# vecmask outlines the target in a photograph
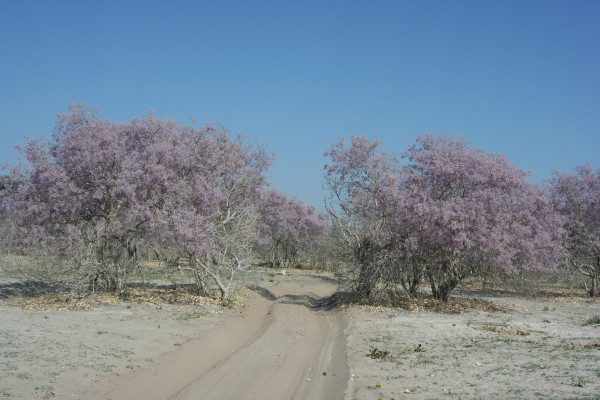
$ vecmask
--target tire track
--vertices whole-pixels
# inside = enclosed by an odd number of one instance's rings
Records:
[[[287,282],[281,283],[269,290],[257,289],[249,298],[247,314],[244,318],[228,321],[220,328],[210,331],[200,339],[188,343],[175,352],[168,354],[151,369],[137,371],[101,399],[113,400],[138,399],[150,400],[155,399],[189,400],[206,399],[253,399],[268,400],[343,399],[348,380],[348,370],[343,332],[345,326],[342,314],[330,309],[328,300],[335,290],[334,286],[317,278],[295,277]]]

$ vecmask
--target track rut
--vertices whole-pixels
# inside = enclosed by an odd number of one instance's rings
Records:
[[[252,292],[249,298],[245,316],[227,321],[220,327],[209,331],[175,351],[163,356],[149,368],[135,371],[115,384],[113,388],[98,399],[110,400],[141,399],[145,400],[254,399],[267,400],[344,399],[348,378],[348,370],[343,332],[345,325],[343,313],[332,309],[330,300],[335,288],[333,284],[319,278],[293,277],[268,289],[258,288]]]

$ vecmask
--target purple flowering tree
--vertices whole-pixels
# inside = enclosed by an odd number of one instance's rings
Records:
[[[402,198],[400,181],[402,177],[398,165],[398,160],[391,155],[379,150],[380,142],[362,137],[352,136],[350,145],[343,137],[325,155],[331,158],[331,163],[325,166],[326,187],[329,191],[327,210],[332,218],[333,224],[332,231],[337,243],[338,254],[349,264],[346,272],[350,289],[360,296],[369,297],[382,295],[401,287],[410,295],[415,293],[423,275],[421,269],[412,269],[410,261],[403,253],[402,249],[404,241],[400,237],[408,227],[400,223],[401,215],[394,215],[395,204]]]
[[[419,226],[420,246],[424,248],[427,261],[425,273],[434,296],[440,300],[447,301],[452,290],[465,278],[491,270],[513,271],[519,269],[552,270],[556,265],[561,255],[560,240],[560,220],[553,211],[549,196],[540,188],[525,181],[526,172],[515,167],[504,156],[487,153],[480,149],[468,147],[462,138],[449,135],[438,136],[428,135],[419,137],[403,156],[409,162],[403,169],[412,196],[415,202],[407,211],[399,208],[398,212],[412,212]]]
[[[577,166],[574,174],[561,174],[556,171],[550,183],[554,204],[557,210],[564,218],[564,227],[566,232],[564,241],[564,245],[567,252],[566,263],[569,270],[581,275],[585,278],[584,284],[587,291],[592,298],[600,295],[599,281],[600,277],[600,168],[593,169],[590,165]]]
[[[553,213],[549,198],[543,190],[525,181],[526,173],[513,166],[505,157],[468,147],[462,138],[449,135],[420,137],[398,160],[378,150],[378,143],[354,136],[351,147],[345,147],[343,142],[336,144],[329,153],[333,163],[327,167],[327,178],[336,203],[331,209],[336,220],[341,222],[343,236],[352,239],[355,256],[361,266],[357,285],[363,295],[371,295],[374,288],[400,284],[409,294],[415,291],[421,279],[427,279],[435,298],[447,301],[452,291],[465,278],[499,270],[508,271],[519,269],[552,269],[561,253],[558,238],[560,231],[560,219]]]
[[[275,190],[264,190],[261,195],[257,228],[258,233],[255,238],[255,248],[261,258],[274,267],[288,268],[301,264],[307,264],[314,265],[319,258],[319,252],[323,250],[323,243],[329,231],[327,216],[319,212],[313,207],[305,204],[296,198],[291,198],[284,194]]]
[[[5,259],[8,259],[7,255],[10,251],[11,244],[15,229],[14,228],[13,219],[8,206],[8,200],[12,194],[18,187],[20,183],[13,182],[9,176],[0,176],[0,271],[6,268]]]
[[[43,256],[57,255],[59,259],[71,260],[74,267],[91,289],[121,290],[127,276],[137,264],[137,248],[152,205],[147,202],[142,182],[146,176],[138,172],[139,159],[145,157],[144,142],[151,139],[151,132],[141,136],[141,130],[99,118],[97,112],[82,105],[74,105],[69,114],[59,115],[56,129],[49,143],[31,139],[22,152],[31,166],[27,171],[13,171],[13,175],[24,183],[11,199],[11,211],[15,216],[20,228],[19,245],[31,255],[34,250],[44,249]]]
[[[207,127],[201,136],[191,130],[186,138],[179,138],[180,152],[172,158],[180,177],[177,184],[170,186],[170,207],[163,210],[156,226],[162,233],[161,237],[180,246],[185,252],[190,262],[186,268],[194,273],[200,291],[204,291],[207,278],[216,284],[224,300],[230,295],[236,273],[250,266],[254,239],[257,232],[258,205],[261,191],[267,182],[264,174],[270,165],[271,157],[261,146],[252,146],[246,143],[244,137],[240,135],[231,140],[222,129]]]
[[[212,278],[224,294],[229,286],[223,281],[222,269],[233,269],[232,259],[238,261],[234,268],[240,268],[244,257],[235,250],[231,239],[241,231],[234,229],[239,223],[245,227],[245,235],[250,235],[247,225],[253,222],[250,204],[254,195],[265,182],[263,174],[269,164],[269,158],[261,147],[254,149],[240,136],[232,140],[222,128],[211,125],[199,128],[180,124],[150,115],[123,123],[100,118],[98,112],[83,105],[73,105],[68,114],[59,115],[56,129],[50,142],[31,140],[22,150],[30,165],[26,171],[14,170],[12,179],[24,183],[6,200],[20,227],[19,245],[30,252],[38,248],[52,249],[62,264],[68,263],[81,279],[81,283],[93,290],[122,290],[130,274],[138,267],[140,248],[151,242],[165,243],[185,249],[190,256],[190,266],[204,274],[197,274],[198,279]]]

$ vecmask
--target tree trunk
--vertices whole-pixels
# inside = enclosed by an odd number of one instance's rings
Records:
[[[197,295],[204,296],[208,296],[208,292],[205,285],[204,278],[198,269],[194,270],[194,275],[196,280],[195,289]]]
[[[449,282],[444,282],[436,286],[432,284],[432,293],[434,298],[443,302],[446,303],[449,301],[450,295],[453,289],[456,287],[457,283]]]
[[[224,284],[220,278],[218,271],[211,271],[210,267],[199,259],[195,254],[192,259],[193,265],[192,263],[192,268],[196,270],[199,268],[208,276],[215,282],[220,293],[220,300],[224,300],[228,295],[228,287]],[[198,277],[201,275],[197,273],[196,276]],[[210,261],[207,262],[210,264]]]
[[[358,295],[362,298],[366,298],[370,297],[373,287],[373,272],[368,265],[361,265],[358,280],[358,284],[356,287],[356,291]]]
[[[587,269],[581,267],[578,269],[579,273],[588,277],[589,277],[590,283],[588,287],[588,283],[584,281],[585,290],[587,291],[590,297],[594,298],[600,296],[599,280],[600,276],[600,256],[596,260],[596,265],[590,264],[586,265]]]
[[[460,280],[455,273],[451,273],[450,268],[447,264],[443,264],[440,271],[436,275],[435,271],[428,273],[433,297],[443,302],[448,302],[451,293],[457,286]]]
[[[421,282],[421,278],[417,276],[413,276],[412,278],[402,279],[401,280],[401,284],[406,293],[409,297],[413,297],[414,296],[418,293],[418,289]]]
[[[589,290],[590,297],[594,298],[599,296],[600,294],[600,290],[598,287],[598,280],[600,273],[600,257],[598,257],[596,261],[596,265],[593,269],[590,274],[591,282],[591,286]]]

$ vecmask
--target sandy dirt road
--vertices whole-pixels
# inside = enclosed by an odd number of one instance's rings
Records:
[[[209,331],[200,338],[187,343],[175,351],[164,355],[149,367],[120,377],[111,383],[112,388],[93,398],[104,400],[155,400],[175,399],[179,400],[214,399],[224,400],[245,399],[275,400],[292,399],[344,399],[349,374],[343,332],[345,325],[343,314],[330,309],[329,298],[335,290],[334,284],[319,278],[305,277],[277,284],[269,289],[256,289],[250,295],[245,317],[227,321],[219,328]]]

